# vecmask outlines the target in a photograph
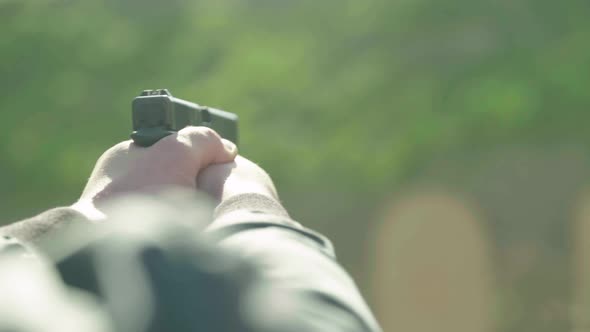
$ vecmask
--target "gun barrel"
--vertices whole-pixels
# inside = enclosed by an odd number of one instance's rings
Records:
[[[172,96],[168,90],[164,89],[157,90],[145,90],[133,100],[132,105],[133,132],[131,136],[135,143],[141,146],[150,146],[162,138],[187,126],[206,126],[212,128],[224,138],[238,144],[237,114],[200,105],[181,99]]]

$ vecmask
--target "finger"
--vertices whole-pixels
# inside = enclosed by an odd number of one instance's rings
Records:
[[[132,141],[128,140],[116,144],[105,151],[99,158],[96,163],[94,172],[111,172],[126,166],[128,160],[127,156],[130,154],[133,147]]]
[[[219,134],[212,129],[207,127],[186,127],[178,132],[178,139],[189,146],[193,154],[197,159],[199,163],[199,168],[203,168],[215,163],[223,163],[230,162],[234,160],[238,152],[236,145],[228,140],[221,138]]]
[[[222,142],[227,153],[222,156],[222,160],[218,160],[214,162],[218,163],[222,163],[234,161],[238,154],[238,149],[236,145],[232,142],[226,139],[222,138]]]

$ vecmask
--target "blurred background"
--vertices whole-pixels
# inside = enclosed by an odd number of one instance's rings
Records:
[[[51,0],[38,1],[0,0],[0,220],[7,222],[30,216],[48,208],[75,202],[97,158],[106,149],[130,135],[130,102],[142,89],[167,88],[178,97],[240,114],[241,154],[257,162],[273,176],[286,207],[295,219],[333,239],[341,262],[352,274],[386,331],[585,331],[590,328],[590,157],[588,150],[590,106],[590,2],[579,0],[446,0],[226,0],[204,1],[105,0],[95,1]]]

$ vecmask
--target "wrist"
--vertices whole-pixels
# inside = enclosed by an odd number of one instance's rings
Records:
[[[106,219],[106,215],[96,207],[94,203],[90,200],[80,200],[69,207],[80,213],[89,220],[94,222],[98,222]]]
[[[258,181],[233,181],[230,179],[225,185],[221,194],[221,201],[225,201],[233,197],[238,195],[249,194],[257,194],[261,195],[266,196],[274,200],[278,201],[278,194],[273,186],[269,186],[265,184]]]

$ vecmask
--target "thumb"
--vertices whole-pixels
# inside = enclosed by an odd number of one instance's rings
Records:
[[[222,138],[221,140],[223,145],[224,145],[224,150],[218,157],[221,159],[215,160],[215,163],[225,163],[230,162],[234,160],[238,154],[238,149],[235,143],[232,142],[226,139]]]
[[[178,138],[186,143],[192,150],[199,163],[198,168],[201,169],[215,163],[225,163],[233,161],[238,154],[238,150],[236,145],[230,141],[222,138],[219,134],[212,129],[207,127],[186,127],[178,132]]]

